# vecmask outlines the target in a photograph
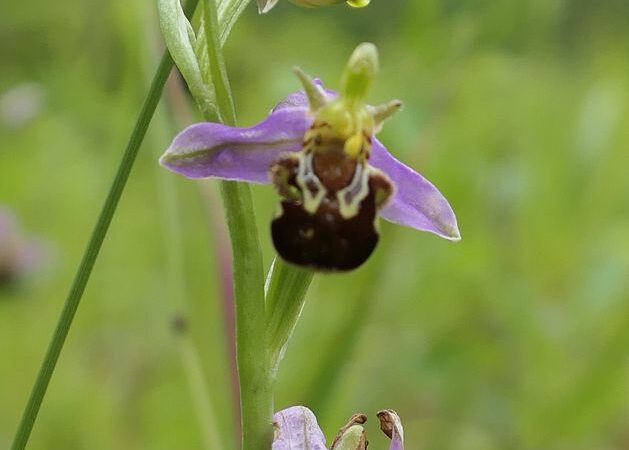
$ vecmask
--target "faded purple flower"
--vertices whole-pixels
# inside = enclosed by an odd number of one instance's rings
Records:
[[[26,82],[15,86],[0,94],[0,123],[1,123],[13,129],[18,129],[28,124],[40,114],[44,106],[45,100],[45,93],[43,87],[36,83]]]
[[[325,437],[318,424],[314,412],[303,406],[295,406],[282,410],[274,415],[274,422],[275,432],[272,450],[327,450]],[[367,450],[367,442],[363,425],[367,420],[367,416],[363,414],[356,414],[340,429],[328,450]],[[378,414],[381,429],[391,440],[389,450],[404,450],[403,429],[398,415],[392,410],[382,410]]]
[[[17,219],[13,213],[7,208],[0,207],[0,287],[11,284],[18,281],[35,270],[42,263],[43,253],[41,245],[36,241],[26,238],[20,229]]]
[[[380,421],[381,430],[391,439],[391,443],[390,450],[404,450],[404,440],[403,429],[400,418],[395,411],[389,409],[380,411],[377,415]]]

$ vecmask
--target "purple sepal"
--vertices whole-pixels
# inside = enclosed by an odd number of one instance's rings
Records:
[[[327,450],[325,437],[320,429],[315,416],[313,412],[304,406],[295,406],[282,410],[274,415],[274,423],[275,433],[272,450]]]
[[[449,203],[436,187],[421,175],[395,158],[378,139],[374,139],[372,154],[370,160],[370,164],[386,173],[396,186],[396,192],[393,198],[381,213],[382,217],[391,222],[424,231],[428,231],[446,239],[453,241],[461,240],[455,215]]]
[[[303,135],[312,122],[304,108],[283,108],[271,114],[266,120],[250,128],[236,128],[214,123],[201,123],[190,126],[177,136],[159,161],[164,167],[189,178],[202,178],[213,177],[222,179],[262,183],[269,183],[269,167],[282,153],[300,151]]]

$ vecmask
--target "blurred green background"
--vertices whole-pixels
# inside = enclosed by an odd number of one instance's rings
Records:
[[[395,408],[403,418],[408,449],[473,450],[594,450],[629,449],[629,3],[624,0],[468,0],[377,0],[361,11],[341,6],[315,10],[300,9],[283,0],[269,15],[258,16],[252,4],[234,29],[225,49],[241,125],[260,121],[275,102],[299,86],[290,68],[297,64],[334,88],[349,52],[361,41],[374,41],[380,48],[382,71],[371,98],[374,103],[401,97],[407,107],[384,128],[381,138],[398,157],[427,176],[448,197],[456,212],[464,240],[457,244],[382,222],[382,242],[372,260],[350,275],[317,276],[279,375],[276,409],[303,403],[316,412],[329,440],[353,412],[368,412],[370,449],[387,448],[374,415],[381,408]],[[224,241],[216,183],[200,187],[159,168],[156,161],[178,129],[191,120],[161,110],[150,130],[104,246],[34,430],[30,449],[202,449],[208,417],[195,414],[190,349],[197,351],[224,448],[233,448],[235,428],[217,256]],[[44,266],[14,286],[0,289],[0,448],[8,448],[69,286],[138,111],[162,45],[152,0],[68,0],[59,2],[4,2],[0,16],[0,203],[17,213],[25,233],[47,242]],[[257,186],[254,193],[267,266],[274,257],[267,229],[277,199],[271,188]],[[190,317],[190,339],[176,339],[169,324],[177,313]]]

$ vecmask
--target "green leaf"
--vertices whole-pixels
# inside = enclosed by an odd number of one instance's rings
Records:
[[[277,370],[287,343],[294,329],[304,307],[306,293],[314,276],[314,272],[287,264],[277,257],[273,262],[267,277],[266,288],[267,331],[271,356],[271,369]]]

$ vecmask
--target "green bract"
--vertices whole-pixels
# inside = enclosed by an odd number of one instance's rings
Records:
[[[158,11],[161,29],[167,47],[174,61],[182,75],[201,110],[205,113],[213,109],[216,102],[214,92],[210,87],[209,71],[200,64],[197,54],[197,47],[206,45],[204,34],[197,40],[194,30],[183,11],[179,0],[158,0]]]

